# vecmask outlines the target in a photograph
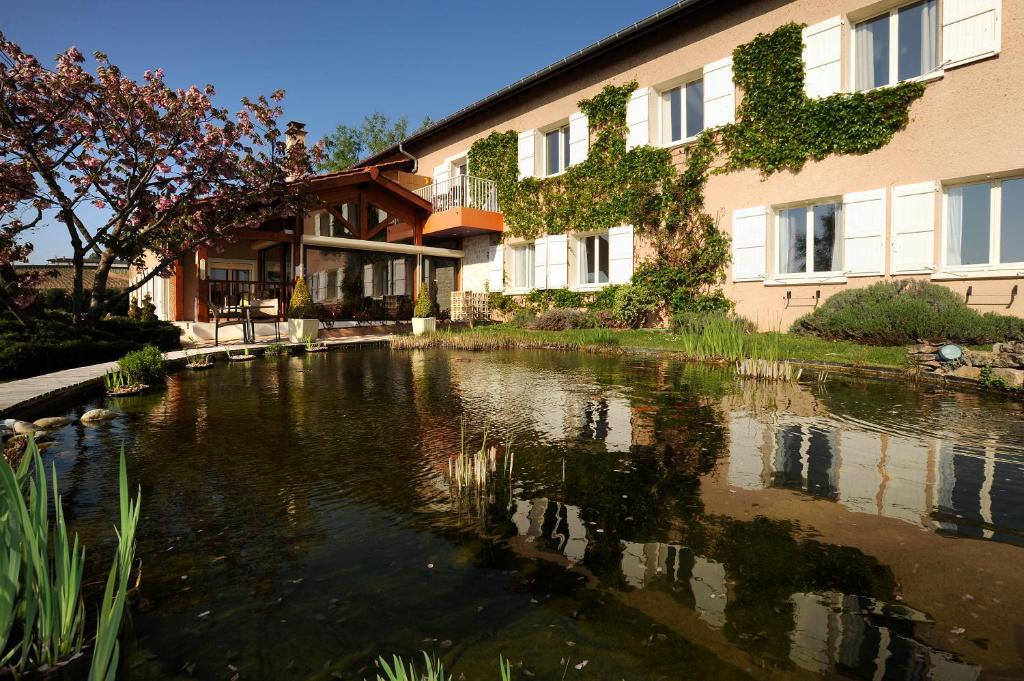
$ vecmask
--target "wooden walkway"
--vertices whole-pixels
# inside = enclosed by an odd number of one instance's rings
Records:
[[[4,383],[0,383],[0,418],[6,418],[8,413],[93,387],[102,382],[104,374],[109,370],[117,368],[117,362],[107,362]],[[228,350],[235,352],[246,348],[259,350],[267,346],[271,342],[258,342],[250,344],[238,344],[202,347],[165,353],[165,359],[170,366],[179,366],[185,363],[186,355],[199,355],[222,354]],[[329,346],[377,345],[390,342],[392,335],[375,335],[371,336],[356,336],[323,340]],[[290,343],[286,341],[280,344],[290,347],[303,347],[302,343]]]

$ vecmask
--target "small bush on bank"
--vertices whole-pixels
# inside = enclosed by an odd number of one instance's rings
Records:
[[[180,348],[180,329],[172,324],[161,321],[134,321],[124,317],[101,319],[88,326],[74,326],[68,314],[50,313],[34,319],[31,327],[25,327],[12,319],[0,317],[0,381],[39,375],[64,369],[117,360],[127,353],[152,345],[163,352]]]
[[[529,327],[536,330],[559,331],[578,329],[593,328],[597,325],[594,316],[583,310],[567,308],[553,308],[538,315]]]
[[[118,366],[121,371],[128,376],[130,382],[134,384],[145,384],[149,385],[164,381],[166,372],[162,354],[158,348],[149,345],[139,350],[128,353],[118,361]]]
[[[531,309],[522,308],[517,310],[509,320],[509,324],[518,328],[530,328],[538,316]]]
[[[968,307],[959,295],[944,286],[917,281],[906,282],[883,282],[864,288],[843,291],[827,299],[819,308],[795,321],[790,331],[832,340],[849,340],[870,345],[905,345],[920,341],[977,344],[1024,339],[1024,319],[993,313],[982,314]]]
[[[623,285],[616,290],[612,311],[617,324],[627,328],[637,328],[644,325],[649,315],[658,309],[658,299],[648,287],[636,285]]]

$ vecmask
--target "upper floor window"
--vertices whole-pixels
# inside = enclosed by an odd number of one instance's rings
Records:
[[[568,168],[570,145],[569,126],[565,125],[545,134],[545,174],[550,176],[559,174]]]
[[[513,289],[529,289],[534,287],[535,248],[533,243],[510,247],[511,262],[510,283]]]
[[[579,237],[578,285],[609,283],[609,236],[607,232]]]
[[[802,274],[807,273],[838,272],[842,270],[840,239],[841,224],[839,203],[824,203],[785,209],[778,212],[778,273],[783,274]]]
[[[854,31],[854,72],[856,89],[862,91],[922,76],[936,69],[938,65],[938,29],[939,25],[937,0],[926,0],[896,8],[880,16],[856,24]]]
[[[998,181],[968,184],[951,187],[946,191],[946,232],[945,265],[960,266],[1024,263],[1024,177]]]
[[[662,141],[666,144],[678,143],[695,137],[704,130],[704,79],[698,79],[662,92]]]

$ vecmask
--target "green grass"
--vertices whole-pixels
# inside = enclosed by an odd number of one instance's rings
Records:
[[[810,362],[833,362],[858,366],[872,366],[904,369],[907,365],[907,350],[901,346],[866,346],[847,341],[831,341],[793,334],[773,333],[743,334],[741,338],[725,333],[698,339],[694,334],[677,334],[664,330],[649,329],[633,330],[586,329],[563,331],[533,331],[502,325],[444,332],[417,337],[400,337],[392,346],[399,349],[434,347],[473,350],[486,350],[543,348],[590,351],[653,350],[681,353],[694,359],[711,360],[733,360],[750,357],[774,360],[789,359]]]

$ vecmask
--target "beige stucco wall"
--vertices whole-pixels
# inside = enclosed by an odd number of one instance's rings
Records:
[[[780,173],[766,179],[751,171],[713,176],[707,187],[706,206],[726,232],[731,232],[731,214],[736,209],[841,196],[849,192],[887,189],[886,273],[890,272],[888,239],[892,186],[935,180],[939,183],[1024,172],[1024,128],[1019,121],[1024,108],[1024,92],[1019,86],[1024,71],[1024,0],[1001,0],[1001,52],[995,57],[951,69],[930,83],[924,96],[911,107],[911,124],[886,147],[868,155],[836,157],[810,163],[798,174]],[[416,150],[423,172],[468,150],[472,142],[496,130],[524,130],[542,128],[565,119],[578,109],[577,101],[595,95],[605,84],[635,80],[642,86],[657,86],[731,54],[735,47],[790,21],[812,24],[841,14],[844,18],[843,71],[848,74],[849,16],[863,18],[866,9],[880,9],[900,3],[873,3],[868,0],[764,0],[747,3],[728,0],[717,5],[727,10],[716,14],[707,10],[671,31],[663,31],[576,70],[574,74],[537,87]],[[796,317],[812,308],[805,305],[819,290],[822,300],[836,291],[893,278],[889,276],[849,278],[847,284],[771,286],[761,282],[726,284],[726,294],[737,303],[737,312],[757,320],[762,327],[787,327]],[[1024,304],[1018,296],[1009,307],[1010,289],[1021,280],[1013,279],[964,279],[945,283],[961,293],[973,285],[975,296],[989,303],[978,308],[1024,315]],[[936,195],[935,258],[939,261],[941,194]],[[638,244],[635,257],[642,258],[646,250]],[[769,231],[768,262],[773,256]],[[795,302],[786,307],[787,290]]]

